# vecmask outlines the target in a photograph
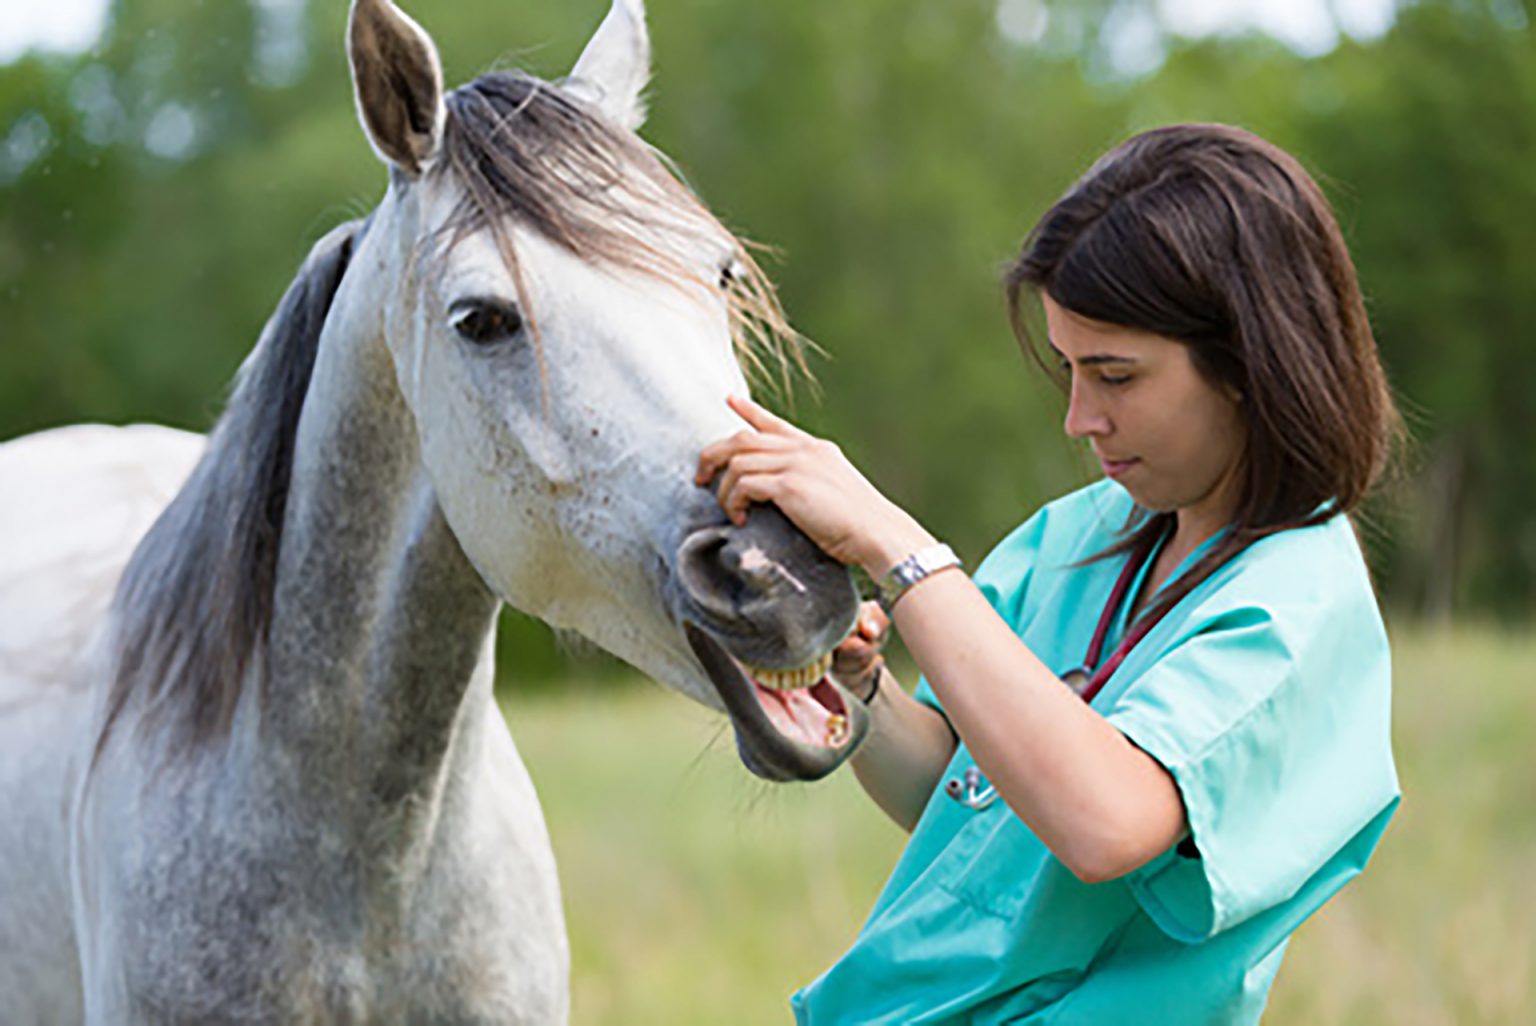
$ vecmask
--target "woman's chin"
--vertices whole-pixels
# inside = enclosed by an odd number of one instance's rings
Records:
[[[1166,495],[1140,486],[1138,482],[1118,478],[1114,479],[1123,487],[1139,508],[1154,514],[1165,514],[1176,513],[1181,506],[1179,502],[1172,500]]]

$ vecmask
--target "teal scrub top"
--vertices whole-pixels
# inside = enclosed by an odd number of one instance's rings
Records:
[[[895,1024],[1257,1024],[1291,932],[1363,868],[1400,800],[1390,745],[1390,667],[1387,640],[1361,551],[1348,518],[1338,515],[1322,525],[1283,532],[1252,545],[1186,596],[1135,648],[1091,705],[1170,772],[1185,805],[1191,836],[1125,877],[1086,885],[1061,863],[1001,800],[977,812],[936,789],[862,931],[839,961],[791,999],[797,1022],[813,1026]],[[1034,653],[1061,675],[1080,664],[1126,555],[1082,564],[1117,539],[1134,507],[1126,491],[1105,480],[1047,506],[998,545],[974,575],[980,590]],[[961,777],[975,763],[962,743],[942,779]],[[939,702],[924,680],[916,697],[938,709]]]

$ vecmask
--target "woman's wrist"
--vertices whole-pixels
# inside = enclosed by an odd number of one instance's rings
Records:
[[[899,508],[893,508],[891,515],[869,531],[867,542],[857,560],[873,581],[879,581],[897,564],[920,549],[937,544],[937,540],[915,520]]]
[[[885,672],[885,660],[878,655],[873,663],[871,672],[855,687],[848,689],[852,694],[867,706],[872,704],[880,690]]]

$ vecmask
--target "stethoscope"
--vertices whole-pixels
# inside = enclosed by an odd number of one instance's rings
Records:
[[[997,790],[986,782],[977,766],[972,765],[964,771],[963,777],[952,777],[944,784],[947,795],[973,811],[983,811],[997,800]]]
[[[1100,663],[1104,644],[1116,613],[1124,602],[1133,582],[1152,555],[1171,532],[1171,523],[1168,530],[1151,536],[1137,547],[1121,572],[1102,611],[1083,663],[1062,675],[1062,679],[1086,704],[1094,699],[1131,651],[1156,625],[1169,610],[1166,604],[1143,617],[1126,636],[1107,661]],[[981,811],[992,805],[998,798],[996,789],[985,780],[978,767],[971,765],[959,776],[951,778],[944,783],[944,791],[951,799],[974,811]]]

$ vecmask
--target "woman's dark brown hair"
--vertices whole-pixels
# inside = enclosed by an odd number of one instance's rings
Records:
[[[1350,256],[1330,207],[1318,186],[1293,156],[1249,132],[1223,125],[1185,124],[1151,130],[1133,137],[1102,157],[1039,221],[1004,277],[1011,322],[1024,348],[1043,361],[1043,354],[1030,343],[1021,303],[1025,289],[1042,291],[1059,305],[1084,317],[1161,335],[1183,343],[1206,380],[1239,394],[1247,434],[1240,495],[1230,529],[1193,568],[1156,600],[1155,607],[1170,607],[1227,560],[1262,537],[1355,511],[1386,467],[1401,434],[1401,423],[1380,363]],[[1149,546],[1170,526],[1172,515],[1138,510],[1121,541],[1101,556]]]

